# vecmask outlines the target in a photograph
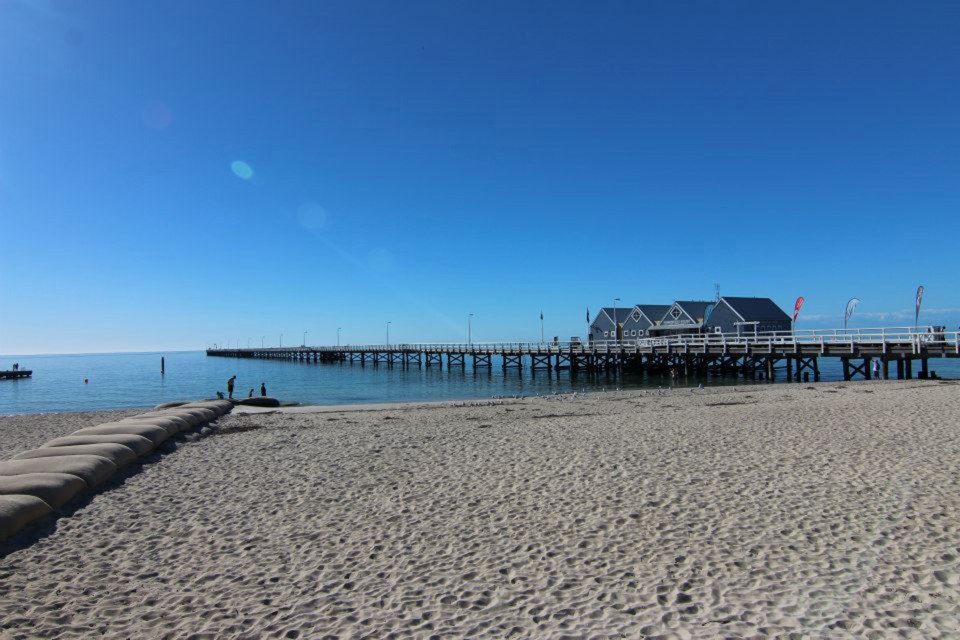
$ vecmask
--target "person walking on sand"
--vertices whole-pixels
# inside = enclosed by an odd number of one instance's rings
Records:
[[[267,395],[266,386],[265,388],[265,383],[261,382],[260,392],[262,397],[266,397]]]
[[[251,388],[248,394],[248,398],[253,398],[254,392],[254,388]]]
[[[879,359],[875,359],[873,362],[873,374],[875,379],[880,379],[881,375],[880,376],[881,368]]]
[[[228,396],[231,400],[233,397],[234,388],[236,377],[236,373],[230,378],[228,379],[227,384]]]

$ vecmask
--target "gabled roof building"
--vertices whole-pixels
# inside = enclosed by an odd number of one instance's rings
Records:
[[[621,308],[605,307],[600,309],[591,323],[590,328],[589,340],[616,340],[618,337],[618,331],[622,329],[624,323],[632,312],[633,308]],[[616,329],[614,323],[614,318],[616,318]]]
[[[767,332],[789,332],[792,328],[791,318],[769,298],[723,296],[719,299],[706,324],[706,330],[711,333],[717,333],[743,335],[754,335]]]
[[[647,337],[651,329],[656,327],[665,313],[671,305],[644,304],[638,304],[630,311],[622,324],[623,337],[627,339]]]
[[[701,333],[710,314],[716,303],[711,301],[675,301],[664,314],[655,330],[656,335],[696,334]]]

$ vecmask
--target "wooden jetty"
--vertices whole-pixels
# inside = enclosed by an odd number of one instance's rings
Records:
[[[32,370],[0,370],[0,380],[5,379],[16,379],[27,378],[32,376]]]
[[[593,341],[589,343],[571,342],[424,343],[410,344],[231,349],[207,349],[207,356],[293,360],[303,362],[352,364],[394,367],[465,367],[469,358],[474,369],[494,367],[495,360],[504,369],[529,367],[533,370],[557,371],[561,369],[614,372],[627,371],[685,375],[713,375],[736,374],[773,379],[782,371],[788,380],[820,379],[820,358],[841,359],[845,380],[873,377],[873,361],[879,360],[884,378],[890,378],[890,365],[894,364],[896,379],[914,378],[915,364],[919,379],[930,376],[929,358],[960,358],[960,334],[936,328],[896,328],[819,330],[748,335],[706,334],[625,340]]]

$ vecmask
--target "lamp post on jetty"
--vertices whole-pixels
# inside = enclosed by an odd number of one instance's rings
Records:
[[[614,335],[615,339],[619,342],[619,335],[617,319],[617,303],[619,303],[621,299],[619,298],[614,298],[614,305],[613,310],[614,318],[613,316],[614,324]]]
[[[472,317],[475,315],[471,312],[468,316],[468,346],[472,345]]]
[[[261,339],[261,349],[263,349],[264,345],[265,336],[262,336]]]
[[[305,330],[303,333],[303,339],[302,346],[306,347],[306,336],[308,332],[308,330]]]
[[[247,348],[248,350],[250,347],[250,343],[251,339],[252,338],[248,337]]]
[[[386,324],[386,346],[390,346],[389,330],[391,322],[392,321],[388,321]]]
[[[283,335],[281,332],[279,340],[279,347],[282,348],[282,339]]]
[[[341,327],[337,327],[337,346],[340,347],[341,335]]]

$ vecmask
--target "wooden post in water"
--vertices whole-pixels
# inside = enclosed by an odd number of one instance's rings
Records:
[[[161,376],[165,375],[165,359],[162,355],[161,360]]]

